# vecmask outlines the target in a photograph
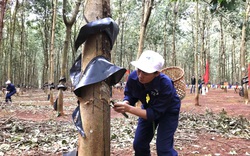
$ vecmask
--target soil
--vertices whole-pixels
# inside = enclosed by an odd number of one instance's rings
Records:
[[[60,117],[55,117],[56,113],[52,108],[44,107],[50,105],[44,92],[38,89],[28,90],[21,95],[12,97],[13,102],[7,112],[5,109],[0,109],[0,118],[10,118],[10,117],[18,119],[34,121],[38,122],[46,120],[67,121],[72,120],[71,114],[77,105],[77,100],[74,94],[70,91],[64,91],[64,111],[65,115]],[[201,131],[195,139],[185,140],[184,143],[178,144],[182,141],[179,137],[175,143],[175,147],[180,156],[191,156],[195,155],[200,156],[213,156],[211,155],[220,156],[234,155],[245,156],[250,155],[250,140],[236,137],[225,137],[216,133],[205,133]],[[204,114],[207,110],[217,113],[221,112],[222,110],[226,111],[229,116],[236,117],[241,116],[250,120],[250,103],[246,104],[242,97],[232,89],[230,89],[226,92],[220,89],[210,89],[205,95],[199,94],[199,102],[200,106],[195,106],[194,103],[195,94],[190,94],[187,88],[186,97],[182,101],[181,113],[186,112],[196,114]],[[123,149],[111,149],[111,156],[132,156],[133,154],[132,141],[130,145]],[[121,90],[114,89],[113,95],[113,99],[121,100],[123,97],[123,91]],[[124,116],[111,110],[111,118],[122,118]],[[156,156],[155,147],[152,147],[152,156]],[[31,106],[37,105],[37,109],[28,109]],[[2,101],[4,101],[4,97],[2,96]],[[18,106],[26,106],[24,107],[16,107]]]

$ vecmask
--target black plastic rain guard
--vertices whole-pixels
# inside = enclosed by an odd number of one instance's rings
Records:
[[[74,111],[72,115],[72,118],[75,125],[78,131],[81,135],[83,137],[85,137],[85,135],[84,131],[82,127],[82,124],[81,117],[79,104],[80,104],[78,100],[77,104],[78,102],[78,105]]]
[[[116,24],[112,18],[108,17],[106,18],[105,18],[91,22],[88,23],[81,28],[77,38],[75,42],[75,51],[77,51],[77,50],[81,44],[85,42],[88,38],[89,37],[96,34],[103,32],[106,33],[108,38],[109,38],[110,42],[111,50],[113,46],[117,36],[119,32],[119,28],[117,24]]]
[[[75,61],[73,65],[70,70],[70,77],[72,82],[72,86],[75,87],[77,87],[75,86],[79,83],[81,76],[81,60],[82,62],[81,57],[82,56],[81,53]]]
[[[114,85],[119,82],[125,73],[126,69],[117,66],[111,63],[103,56],[97,56],[90,61],[85,69],[83,74],[81,69],[82,55],[80,54],[74,63],[70,70],[70,77],[73,85],[75,89],[74,90],[75,95],[79,97],[81,94],[81,89],[86,86],[107,80],[109,80],[105,82],[110,86]],[[80,45],[86,41],[90,36],[103,32],[106,34],[109,39],[111,48],[112,49],[117,36],[119,32],[119,28],[117,24],[112,19],[108,17],[103,19],[97,20],[89,23],[82,27],[75,42],[75,50],[77,51]],[[79,103],[81,102],[77,101],[78,105],[72,114],[72,118],[75,125],[82,137],[85,137],[85,134],[82,125]],[[65,154],[73,155],[77,155],[77,151],[73,151]]]
[[[77,80],[79,79],[80,73],[70,73],[71,76],[77,75],[75,76],[77,77],[71,77],[71,81],[72,80],[73,80],[73,84],[76,84],[76,82],[79,81],[76,86],[74,92],[76,96],[80,96],[80,89],[85,86],[97,83],[105,80],[109,78],[110,80],[108,85],[110,86],[114,85],[119,82],[125,73],[127,69],[119,67],[109,62],[105,57],[101,56],[97,56],[90,61],[85,70],[80,80],[81,81]],[[72,70],[70,71],[75,71],[79,72],[79,70]]]

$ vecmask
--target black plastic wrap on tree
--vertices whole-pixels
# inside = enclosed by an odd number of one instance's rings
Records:
[[[76,52],[77,50],[81,44],[85,42],[88,38],[89,37],[96,34],[103,32],[106,33],[106,34],[109,39],[111,48],[111,50],[113,46],[117,36],[119,32],[119,28],[117,24],[116,24],[112,18],[108,17],[106,18],[105,18],[91,22],[90,22],[82,27],[75,42],[75,48]]]
[[[114,85],[119,82],[125,73],[126,69],[117,66],[109,62],[108,59],[103,56],[97,56],[90,61],[83,72],[81,68],[82,66],[82,55],[80,54],[74,63],[70,70],[70,76],[74,90],[75,95],[79,97],[81,94],[81,89],[86,86],[97,83],[102,81],[106,81],[106,83],[110,86]],[[109,39],[111,48],[113,47],[114,43],[119,32],[119,28],[117,24],[112,19],[108,17],[103,19],[97,20],[89,23],[82,27],[75,42],[75,50],[77,51],[80,45],[84,43],[90,36],[100,33],[104,32]],[[86,137],[82,126],[79,102],[78,100],[78,105],[72,115],[73,120],[76,127],[82,137]],[[75,154],[74,150],[73,153],[67,153],[70,154]]]
[[[93,84],[109,79],[108,85],[110,86],[114,85],[119,82],[125,73],[127,69],[119,67],[109,62],[105,57],[101,56],[97,56],[90,61],[85,70],[83,74],[79,73],[79,70],[74,69],[74,66],[73,69],[70,71],[77,71],[74,73],[70,73],[71,77],[71,80],[73,80],[74,88],[75,86],[74,92],[76,96],[80,96],[80,89],[85,86]],[[82,75],[82,77],[79,76]],[[75,74],[75,78],[74,76]]]

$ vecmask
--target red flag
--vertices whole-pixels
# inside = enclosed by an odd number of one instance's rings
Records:
[[[248,65],[248,81],[249,79],[248,83],[250,86],[250,62]]]
[[[209,64],[207,60],[206,63],[206,70],[204,76],[203,75],[204,82],[206,85],[209,81]]]

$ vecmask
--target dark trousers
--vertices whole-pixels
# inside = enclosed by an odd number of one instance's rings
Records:
[[[195,85],[191,85],[190,93],[195,93]]]
[[[202,92],[202,84],[199,84],[198,90],[200,95]]]
[[[174,134],[178,125],[179,112],[175,114],[165,115],[166,116],[162,118],[160,122],[155,121],[154,123],[141,118],[139,118],[138,123],[137,129],[136,130],[135,137],[133,145],[135,152],[135,156],[150,156],[150,143],[152,140],[154,136],[154,131],[157,126],[157,137],[156,141],[157,155],[160,156],[178,156],[178,154],[173,147],[174,138]],[[153,128],[153,125],[155,125],[155,128]]]
[[[13,95],[17,92],[15,91],[13,91],[6,94],[6,96],[5,101],[8,102],[8,101],[12,102],[11,97]]]

